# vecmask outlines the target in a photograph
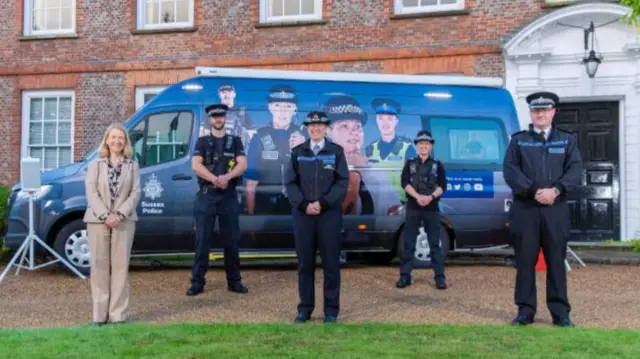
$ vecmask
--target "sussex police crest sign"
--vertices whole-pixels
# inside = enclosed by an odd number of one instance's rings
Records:
[[[163,188],[160,182],[159,183],[155,174],[151,174],[144,187],[143,190],[145,194],[145,197],[152,199],[150,200],[155,200],[156,198],[160,198],[162,191],[163,193]]]

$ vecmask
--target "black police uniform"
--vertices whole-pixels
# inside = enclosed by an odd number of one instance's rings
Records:
[[[319,249],[324,273],[324,313],[326,322],[334,322],[339,315],[340,289],[340,275],[339,260],[341,248],[341,239],[342,217],[341,205],[346,196],[349,178],[347,162],[342,147],[325,139],[324,146],[316,155],[311,147],[311,140],[309,139],[294,148],[291,155],[291,166],[287,176],[287,190],[292,209],[296,251],[298,259],[299,291],[300,299],[296,321],[303,322],[309,319],[315,307],[314,285],[316,250]],[[311,112],[305,124],[314,123],[329,123],[324,112]],[[321,213],[317,215],[306,215],[307,206],[316,200],[321,204]]]
[[[224,243],[224,260],[228,289],[235,292],[245,293],[249,290],[241,283],[239,250],[238,243],[240,235],[238,217],[240,212],[236,189],[239,180],[238,176],[230,180],[226,189],[221,189],[199,177],[199,188],[196,199],[194,211],[196,226],[196,241],[195,258],[192,270],[191,286],[186,295],[196,295],[202,292],[205,285],[205,275],[208,269],[210,250],[214,232],[216,217],[219,221],[220,234]],[[211,134],[198,138],[193,155],[203,157],[203,165],[215,176],[223,175],[231,171],[235,165],[237,156],[245,156],[240,137],[226,134],[222,137],[216,137]],[[227,105],[213,105],[206,108],[206,112],[211,116],[225,116],[227,109]]]
[[[420,223],[424,225],[430,248],[430,257],[435,275],[436,288],[441,289],[446,289],[443,252],[440,243],[440,221],[439,202],[440,198],[432,195],[438,186],[445,192],[447,182],[443,164],[431,155],[424,161],[418,156],[406,161],[401,174],[401,184],[404,189],[410,184],[418,194],[432,196],[432,201],[425,207],[420,206],[415,198],[407,194],[408,199],[407,203],[402,262],[400,268],[400,279],[395,285],[399,288],[403,288],[411,284],[411,275],[416,247],[416,240],[419,233]],[[429,131],[420,131],[414,141],[416,145],[421,141],[435,142]]]
[[[226,133],[240,137],[246,152],[250,139],[248,131],[249,130],[253,129],[252,121],[245,107],[239,107],[235,106],[227,109],[225,128]],[[224,83],[219,87],[218,92],[230,91],[235,92],[234,86],[230,83]]]
[[[554,324],[565,326],[573,326],[569,318],[570,306],[567,295],[566,273],[564,264],[570,226],[570,214],[567,202],[567,193],[581,185],[582,169],[582,161],[575,134],[552,126],[546,139],[530,125],[528,130],[513,134],[504,160],[504,179],[512,190],[514,199],[510,210],[511,224],[517,267],[515,290],[515,302],[518,307],[518,316],[512,321],[515,325],[532,323],[537,310],[535,265],[541,246],[547,265],[547,305],[552,315]],[[526,98],[530,108],[555,108],[558,98],[555,94],[546,92],[532,94]],[[559,194],[552,205],[544,205],[535,200],[537,189],[555,188]]]
[[[277,130],[271,125],[259,129],[253,137],[257,138],[250,143],[260,146],[257,151],[251,150],[251,152],[259,155],[257,163],[258,186],[256,187],[254,214],[291,214],[291,206],[287,197],[284,182],[290,162],[291,150],[289,146],[289,137],[297,131],[304,135],[302,126],[296,125],[293,120],[287,130]],[[281,102],[297,104],[297,97],[293,89],[289,86],[282,86],[278,85],[271,88],[268,98],[268,103]]]

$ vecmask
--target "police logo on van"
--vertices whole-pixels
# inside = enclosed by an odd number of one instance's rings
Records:
[[[163,188],[160,182],[158,182],[157,177],[153,173],[149,178],[145,185],[143,189],[145,196],[153,200],[160,197],[162,192],[163,192]]]

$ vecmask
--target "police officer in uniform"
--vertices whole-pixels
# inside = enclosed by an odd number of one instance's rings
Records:
[[[393,100],[389,99],[374,99],[371,104],[376,114],[376,119],[381,136],[381,138],[370,143],[366,148],[365,152],[370,161],[374,162],[389,161],[403,161],[406,159],[416,157],[416,152],[410,139],[396,134],[396,130],[398,122],[398,115],[401,109],[400,104]]]
[[[269,109],[272,113],[273,119],[269,125],[259,129],[253,137],[250,143],[248,155],[248,169],[244,177],[246,181],[246,194],[247,210],[249,214],[291,214],[291,208],[286,193],[284,181],[290,160],[291,149],[304,141],[303,128],[294,123],[294,116],[297,110],[297,96],[291,86],[277,85],[272,87],[268,96]]]
[[[416,246],[416,240],[419,233],[420,223],[424,225],[430,248],[430,256],[435,275],[436,289],[447,289],[445,278],[443,253],[440,244],[440,224],[439,201],[446,188],[447,181],[442,163],[432,156],[433,145],[435,141],[428,130],[421,130],[414,140],[418,150],[418,156],[406,161],[401,174],[401,183],[407,194],[408,199],[406,213],[406,219],[404,231],[403,254],[400,270],[400,278],[396,284],[396,288],[404,288],[412,284],[411,275]]]
[[[302,323],[310,319],[315,306],[314,282],[316,252],[319,248],[324,274],[324,312],[325,322],[331,323],[337,320],[340,307],[340,273],[339,260],[341,249],[342,214],[341,205],[346,196],[349,178],[348,167],[343,148],[325,138],[325,133],[329,122],[325,112],[309,112],[306,122],[308,129],[309,139],[294,148],[291,155],[291,165],[288,172],[286,184],[293,215],[294,225],[295,244],[298,261],[299,291],[300,301],[298,307],[297,323]]]
[[[211,134],[198,138],[192,158],[192,168],[198,177],[199,187],[195,205],[196,237],[196,253],[192,270],[191,285],[186,294],[192,296],[202,293],[205,285],[205,275],[208,268],[210,251],[216,218],[219,220],[220,234],[224,242],[224,259],[228,290],[239,293],[247,293],[248,289],[241,282],[238,242],[240,233],[238,220],[239,212],[239,205],[235,188],[246,167],[246,158],[240,137],[230,135],[225,133],[225,116],[229,107],[223,104],[209,105],[205,110],[209,117],[212,129]]]
[[[236,92],[234,86],[229,83],[223,83],[218,90],[219,96],[222,102],[229,107],[226,115],[225,128],[227,134],[239,136],[246,151],[250,140],[250,131],[253,130],[252,122],[245,108],[243,107],[237,107],[235,103]]]
[[[567,199],[568,193],[581,185],[582,169],[582,161],[577,142],[577,137],[572,133],[555,127],[552,122],[559,99],[556,94],[548,92],[539,92],[527,96],[526,100],[529,105],[532,123],[527,130],[513,134],[504,161],[504,179],[512,190],[514,200],[510,210],[511,222],[510,228],[513,234],[517,269],[515,288],[515,303],[518,308],[518,313],[512,325],[527,325],[533,323],[537,308],[535,264],[541,247],[547,264],[547,306],[551,313],[554,325],[559,326],[574,327],[569,315],[571,309],[567,295],[566,272],[564,267],[570,223],[570,215]]]

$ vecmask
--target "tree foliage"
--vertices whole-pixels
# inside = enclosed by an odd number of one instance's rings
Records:
[[[628,15],[623,18],[630,24],[635,24],[636,26],[640,26],[640,0],[620,0],[620,4],[630,7],[632,10],[631,14]]]

